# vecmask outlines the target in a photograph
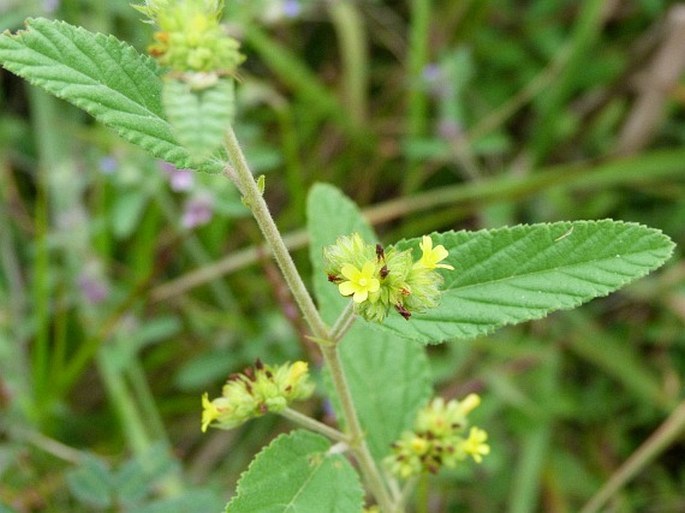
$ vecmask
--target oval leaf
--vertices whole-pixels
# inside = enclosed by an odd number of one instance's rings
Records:
[[[226,513],[293,513],[349,513],[362,512],[363,493],[358,476],[348,461],[341,454],[329,454],[330,444],[328,440],[316,434],[307,431],[299,430],[286,435],[281,435],[259,453],[238,482],[236,495],[227,506]]]
[[[605,296],[662,265],[671,256],[674,243],[660,231],[637,224],[606,220],[527,225],[473,232],[451,232],[431,235],[435,244],[443,244],[450,253],[445,262],[455,267],[454,271],[439,270],[445,278],[444,291],[440,306],[428,312],[412,315],[409,322],[398,316],[390,316],[383,325],[376,325],[389,332],[425,343],[434,343],[449,339],[470,338],[485,334],[503,326],[543,317],[555,310],[572,308],[596,297]],[[417,259],[419,238],[398,242],[399,249],[414,248]]]
[[[134,48],[112,36],[97,34],[61,21],[33,18],[26,21],[27,30],[11,34],[7,32],[0,34],[0,62],[2,66],[32,83],[86,111],[128,141],[145,149],[157,158],[170,162],[179,168],[192,167],[188,151],[177,143],[168,122],[164,119],[161,103],[161,84],[156,63],[149,57],[139,54]],[[198,169],[211,172],[221,172],[222,164],[218,161],[205,161]]]

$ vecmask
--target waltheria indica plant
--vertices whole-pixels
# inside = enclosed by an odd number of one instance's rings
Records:
[[[151,0],[135,7],[158,29],[145,57],[122,41],[61,22],[39,18],[26,20],[27,30],[0,35],[0,62],[10,71],[85,110],[126,139],[176,167],[225,175],[237,188],[260,227],[325,361],[325,390],[317,391],[330,397],[340,425],[331,426],[297,412],[295,403],[315,393],[307,362],[261,363],[229,377],[219,398],[203,395],[200,429],[231,429],[255,417],[276,413],[303,427],[273,441],[261,451],[241,478],[226,512],[288,511],[401,513],[419,475],[481,462],[498,446],[481,427],[472,425],[470,415],[482,400],[474,393],[463,398],[431,397],[428,368],[422,345],[476,337],[506,325],[543,317],[553,310],[573,308],[593,298],[606,295],[665,263],[674,244],[658,230],[635,224],[603,220],[524,225],[492,230],[434,233],[382,246],[354,204],[330,185],[315,185],[309,195],[307,210],[316,304],[295,266],[263,198],[264,181],[253,177],[233,130],[235,73],[245,58],[221,24],[223,2],[216,0]]]

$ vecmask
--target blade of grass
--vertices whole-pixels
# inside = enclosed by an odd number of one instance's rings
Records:
[[[559,73],[555,82],[545,90],[545,94],[539,97],[539,122],[535,128],[530,147],[535,151],[536,162],[541,162],[556,143],[558,134],[557,129],[560,110],[565,109],[565,104],[574,92],[578,78],[583,76],[582,70],[584,63],[590,54],[593,46],[599,38],[609,2],[602,0],[585,0],[580,4],[578,15],[571,34],[568,50],[568,56],[564,66]]]
[[[531,513],[538,510],[541,476],[550,447],[552,427],[550,422],[540,421],[527,434],[522,437],[522,453],[515,470],[513,485],[509,499],[509,505],[508,512],[513,513]]]
[[[336,1],[328,4],[330,16],[338,37],[343,68],[343,81],[344,98],[351,117],[356,124],[361,125],[367,117],[368,60],[367,39],[364,21],[356,3],[349,1]]]
[[[649,373],[640,356],[636,354],[634,345],[622,338],[618,339],[612,335],[612,331],[608,329],[601,330],[584,314],[577,312],[566,312],[565,317],[574,328],[570,338],[570,349],[587,361],[595,365],[621,383],[627,391],[635,395],[636,401],[654,405],[658,407],[663,411],[669,411],[673,405],[672,400],[663,393],[662,386],[658,377]]]
[[[374,148],[374,139],[366,128],[355,123],[342,106],[338,100],[326,87],[322,85],[318,77],[291,52],[272,39],[255,25],[251,25],[246,28],[246,43],[253,47],[260,57],[284,83],[302,98],[303,103],[311,106],[312,114],[317,116],[321,119],[331,118],[353,142],[365,148]]]
[[[640,472],[644,470],[649,463],[681,436],[685,428],[685,401],[680,403],[659,427],[630,457],[611,477],[580,511],[580,513],[598,513],[608,501],[615,494]]]
[[[415,0],[410,3],[411,10],[410,14],[409,43],[407,59],[408,85],[406,132],[408,138],[419,137],[426,134],[428,115],[428,100],[425,90],[422,86],[422,77],[429,58],[429,42],[432,1],[428,0]],[[404,194],[414,193],[421,181],[421,167],[418,161],[410,161],[402,184]]]

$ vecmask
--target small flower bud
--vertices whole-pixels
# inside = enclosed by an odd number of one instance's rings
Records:
[[[471,394],[462,401],[452,400],[446,403],[442,398],[436,398],[419,411],[413,431],[405,431],[392,446],[392,454],[385,461],[391,472],[404,479],[425,472],[435,473],[442,467],[452,468],[470,456],[477,463],[482,462],[483,456],[489,454],[490,448],[487,442],[487,433],[478,427],[471,427],[467,437],[465,435],[468,424],[467,415],[481,402],[477,395]]]
[[[315,386],[309,381],[308,364],[302,361],[276,366],[264,365],[258,360],[254,367],[249,367],[241,373],[231,375],[222,390],[222,396],[210,401],[206,392],[202,397],[202,429],[203,433],[209,426],[224,429],[231,429],[254,417],[260,416],[270,412],[282,411],[294,401],[307,399],[313,392]]]
[[[335,244],[324,248],[325,268],[329,282],[336,283],[342,296],[352,296],[356,313],[370,321],[381,322],[394,310],[408,321],[414,312],[422,312],[438,305],[443,278],[436,272],[436,268],[453,269],[451,265],[438,263],[449,255],[443,245],[433,248],[430,237],[424,236],[419,246],[423,253],[418,261],[414,263],[411,250],[400,251],[391,246],[385,248],[381,245],[366,243],[359,234],[355,233],[351,235],[338,238]]]

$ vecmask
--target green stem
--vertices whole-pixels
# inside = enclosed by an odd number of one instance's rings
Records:
[[[251,210],[267,242],[302,313],[314,336],[321,339],[328,338],[328,328],[323,321],[314,303],[301,278],[276,225],[270,213],[267,205],[250,170],[232,127],[229,127],[226,131],[225,143],[229,158],[232,163],[237,185],[244,197],[245,202]]]
[[[233,180],[243,195],[245,204],[250,208],[262,232],[307,323],[312,331],[313,338],[319,341],[324,358],[330,372],[333,385],[340,401],[351,450],[360,467],[368,487],[384,513],[396,513],[397,510],[378,468],[371,454],[355,409],[351,394],[337,349],[336,341],[331,337],[331,332],[321,317],[295,266],[282,237],[270,213],[267,205],[252,174],[232,127],[228,127],[225,136],[225,145],[232,168],[226,169],[226,176]],[[337,328],[336,333],[341,334],[343,328],[352,321],[345,320],[347,316],[353,317],[353,311],[342,316],[336,324]]]
[[[351,327],[356,318],[353,301],[349,301],[344,311],[341,313],[331,329],[330,334],[330,340],[335,342],[340,341]]]
[[[305,428],[319,433],[335,441],[347,443],[348,437],[343,433],[319,421],[290,408],[287,408],[279,413],[280,415],[297,424]]]
[[[325,362],[329,369],[332,381],[336,390],[350,437],[350,445],[370,489],[374,495],[383,513],[392,513],[396,511],[395,506],[384,481],[370,452],[360,423],[357,414],[336,345],[321,346]]]

